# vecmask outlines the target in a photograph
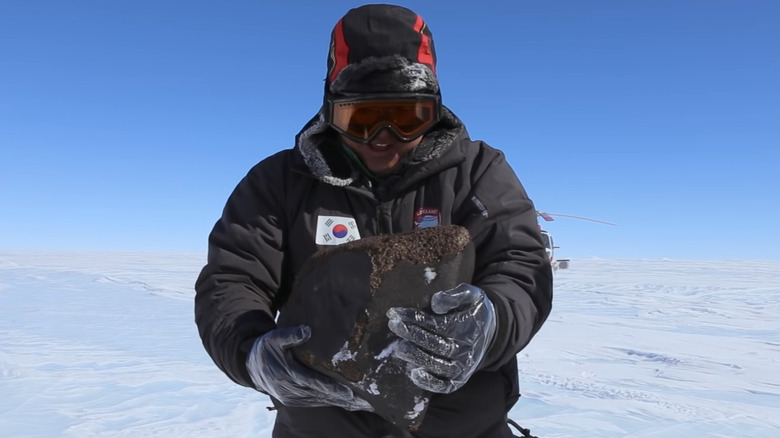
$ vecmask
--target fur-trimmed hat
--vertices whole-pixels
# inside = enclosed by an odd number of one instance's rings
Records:
[[[332,32],[328,62],[328,71],[325,84],[326,94],[337,95],[348,93],[393,93],[414,92],[439,94],[439,86],[436,74],[436,56],[431,32],[422,18],[414,12],[401,6],[382,4],[371,4],[349,10],[338,22]]]

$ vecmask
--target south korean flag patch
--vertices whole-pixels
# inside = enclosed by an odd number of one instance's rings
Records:
[[[356,223],[354,219],[349,217],[331,216],[318,216],[317,220],[316,235],[315,243],[319,245],[338,245],[360,239],[359,231]]]

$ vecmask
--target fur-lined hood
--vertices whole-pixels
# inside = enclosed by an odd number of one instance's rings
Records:
[[[348,186],[358,178],[358,170],[341,163],[334,163],[332,158],[325,158],[335,156],[344,157],[340,154],[325,154],[326,148],[334,148],[338,146],[340,141],[336,132],[326,123],[322,109],[300,132],[296,137],[295,149],[302,157],[306,165],[313,175],[325,183],[337,186]],[[425,134],[421,143],[405,159],[405,166],[413,166],[433,160],[439,157],[452,146],[454,141],[464,131],[464,126],[458,117],[447,108],[443,106],[441,118],[432,130]],[[340,172],[335,168],[345,168],[350,170]]]
[[[364,59],[357,63],[351,64],[344,68],[325,91],[332,95],[341,95],[349,93],[390,93],[395,92],[440,94],[438,79],[429,66],[411,61],[399,55],[379,57],[371,57]]]

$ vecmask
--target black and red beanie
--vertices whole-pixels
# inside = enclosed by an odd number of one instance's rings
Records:
[[[406,93],[410,92],[439,94],[439,86],[436,74],[436,55],[431,32],[421,16],[410,10],[400,6],[384,4],[370,4],[349,10],[338,22],[332,31],[328,61],[328,69],[325,86],[326,94],[337,95],[356,93]]]

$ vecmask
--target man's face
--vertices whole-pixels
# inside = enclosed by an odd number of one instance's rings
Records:
[[[367,169],[378,175],[384,175],[392,172],[413,149],[421,143],[423,136],[418,137],[408,142],[404,142],[400,140],[388,129],[382,129],[370,142],[366,143],[357,142],[343,135],[341,137],[344,143],[357,154]]]

